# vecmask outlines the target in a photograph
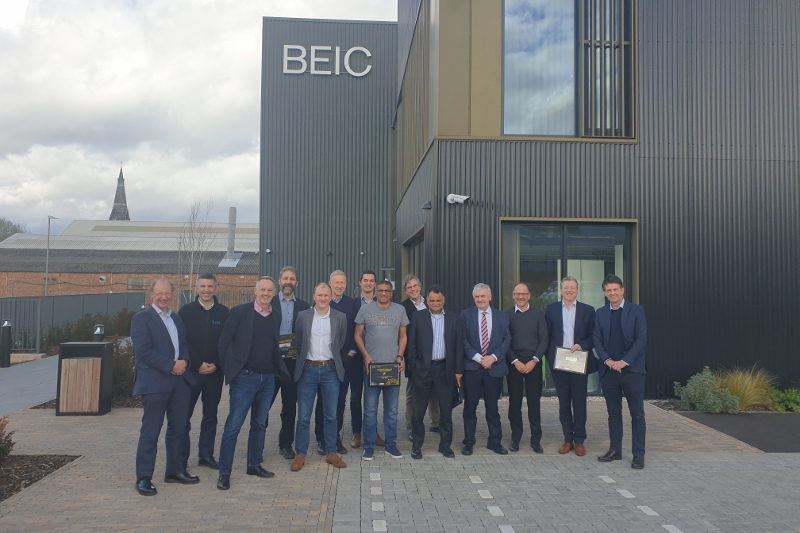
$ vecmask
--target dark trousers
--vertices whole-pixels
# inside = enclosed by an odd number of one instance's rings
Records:
[[[362,432],[363,414],[362,408],[363,388],[363,373],[364,369],[363,356],[358,352],[354,356],[344,355],[342,359],[345,371],[344,380],[340,383],[337,410],[337,434],[342,434],[344,415],[348,391],[350,391],[350,402],[351,428],[354,435]],[[324,442],[324,412],[322,395],[318,393],[315,411],[315,435],[318,442]]]
[[[297,384],[293,381],[289,383],[276,379],[272,400],[272,405],[274,405],[274,401],[280,390],[282,406],[280,414],[281,424],[278,439],[279,448],[291,448],[294,441],[295,433],[295,424],[297,412]],[[296,363],[296,359],[284,359],[289,375],[294,378]],[[270,421],[267,418],[267,427]]]
[[[587,393],[588,375],[577,374],[558,370],[552,370],[552,377],[559,401],[559,417],[562,428],[565,443],[572,443],[583,444],[586,439],[587,403]]]
[[[465,437],[461,444],[474,446],[476,441],[475,437],[477,421],[477,407],[482,393],[484,399],[485,411],[485,418],[489,429],[488,446],[495,447],[501,444],[502,436],[502,429],[498,406],[498,401],[502,391],[503,381],[502,377],[491,377],[487,370],[482,367],[476,370],[466,370],[463,377],[465,399],[463,413]]]
[[[412,406],[412,419],[413,445],[414,449],[420,449],[423,445],[425,433],[424,420],[425,413],[432,397],[437,398],[440,410],[439,427],[439,450],[451,447],[453,435],[452,416],[452,398],[455,385],[453,375],[447,376],[445,363],[443,359],[441,362],[433,362],[427,374],[424,379],[413,373],[410,379],[413,391]]]
[[[644,457],[645,449],[646,424],[643,403],[645,375],[631,372],[626,368],[621,373],[607,368],[600,381],[607,406],[609,427],[610,449],[621,453],[623,432],[622,417],[622,395],[626,397],[632,421],[632,452],[634,456]]]
[[[523,433],[522,408],[523,393],[527,399],[528,419],[531,429],[531,444],[540,444],[542,434],[541,423],[540,401],[543,387],[542,366],[539,362],[529,374],[521,374],[514,365],[510,365],[507,377],[509,400],[509,408],[508,417],[511,428],[511,441],[519,443]]]
[[[183,378],[176,378],[171,392],[142,394],[143,414],[136,456],[136,475],[137,481],[143,478],[152,478],[154,472],[158,442],[165,415],[167,419],[166,444],[166,464],[165,475],[173,475],[181,473],[184,469],[181,460],[180,442],[186,429],[190,392],[190,386]]]
[[[218,420],[218,406],[220,402],[224,381],[224,374],[218,370],[211,374],[194,374],[196,381],[195,385],[191,387],[188,414],[185,433],[181,441],[181,460],[185,469],[191,454],[190,443],[191,419],[198,400],[202,394],[202,416],[198,441],[198,456],[205,458],[214,456],[215,439]]]

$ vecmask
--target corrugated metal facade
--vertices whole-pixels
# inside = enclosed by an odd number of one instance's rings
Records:
[[[638,145],[534,141],[435,141],[397,208],[397,237],[401,243],[424,226],[426,243],[426,283],[440,283],[448,294],[448,308],[455,310],[471,305],[470,288],[478,281],[500,286],[500,217],[605,219],[634,219],[638,221],[638,295],[649,320],[647,397],[671,396],[673,381],[684,380],[702,368],[759,364],[780,376],[785,386],[800,381],[795,329],[800,321],[796,302],[800,297],[800,94],[800,2],[743,0],[639,1],[637,103]],[[444,199],[449,192],[472,196],[466,205],[448,205]],[[419,206],[430,199],[433,209],[420,214]]]
[[[282,266],[293,265],[298,268],[301,282],[299,296],[309,298],[314,283],[327,280],[331,270],[341,269],[348,273],[350,293],[357,289],[358,274],[365,269],[379,270],[390,264],[391,240],[389,226],[391,213],[389,173],[391,128],[395,104],[397,47],[397,25],[393,23],[322,21],[263,18],[261,153],[261,200],[260,273],[276,276]],[[340,75],[283,74],[283,45],[300,45],[307,50],[306,60],[310,69],[311,46],[341,47]],[[352,55],[354,70],[359,73],[369,64],[372,69],[363,77],[347,75],[344,65],[345,52],[356,45],[366,48],[372,53],[369,59],[360,51]],[[331,62],[318,64],[319,70],[334,71],[335,65],[334,52],[322,52]]]

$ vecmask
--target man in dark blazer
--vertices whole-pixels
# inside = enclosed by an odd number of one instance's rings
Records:
[[[623,429],[622,424],[622,394],[626,397],[632,421],[632,449],[633,455],[632,468],[639,469],[644,468],[646,424],[643,402],[646,372],[645,349],[647,338],[647,329],[644,309],[624,299],[624,287],[621,279],[614,275],[607,275],[602,286],[606,298],[611,304],[597,309],[594,333],[594,346],[599,359],[598,371],[609,417],[610,450],[598,459],[601,463],[621,459]]]
[[[584,444],[586,437],[588,375],[597,371],[597,361],[592,352],[594,345],[593,335],[595,318],[595,308],[577,301],[578,291],[578,282],[573,276],[567,276],[561,280],[561,292],[562,300],[548,305],[545,311],[549,340],[549,344],[546,358],[559,400],[559,416],[565,441],[559,449],[559,454],[565,454],[574,449],[577,456],[586,455]],[[586,374],[578,374],[554,369],[556,347],[567,347],[573,352],[579,350],[589,351]]]
[[[498,454],[504,455],[508,453],[501,443],[502,437],[502,429],[498,406],[498,401],[502,391],[503,377],[508,374],[506,356],[511,340],[508,317],[505,313],[491,310],[490,304],[492,296],[490,286],[478,282],[472,292],[476,306],[462,311],[460,317],[460,326],[463,344],[464,372],[463,378],[465,398],[463,415],[465,435],[461,454],[471,456],[475,442],[477,418],[476,411],[482,393],[483,396],[489,433],[487,447]]]
[[[421,294],[422,290],[421,282],[417,276],[410,272],[403,280],[403,285],[407,298],[400,303],[405,309],[409,322],[415,312],[427,309],[426,300]],[[412,420],[413,416],[413,400],[414,392],[411,379],[412,375],[410,366],[406,365],[405,369],[406,385],[406,429],[408,433],[409,440],[413,442]],[[430,396],[430,402],[428,406],[431,421],[430,428],[432,432],[439,432],[440,412],[437,395],[434,394]],[[407,358],[408,350],[408,344],[406,353],[402,355]]]
[[[181,442],[187,427],[191,388],[196,383],[190,369],[185,327],[180,317],[169,308],[174,291],[173,283],[165,279],[159,279],[151,285],[150,294],[152,306],[136,314],[131,322],[131,339],[135,353],[135,382],[133,394],[142,396],[143,413],[136,458],[136,488],[139,493],[147,496],[154,495],[158,492],[152,483],[159,437],[165,414],[167,418],[165,483],[195,484],[199,482],[199,478],[188,474],[181,459]]]
[[[337,453],[338,430],[337,423],[337,410],[340,384],[345,380],[345,369],[341,353],[347,333],[347,318],[345,314],[331,308],[332,288],[325,282],[316,285],[313,295],[315,306],[300,313],[296,323],[296,345],[299,351],[293,377],[297,385],[298,411],[296,438],[296,447],[297,453],[291,466],[291,471],[300,471],[305,463],[310,438],[309,433],[311,416],[317,392],[325,398],[322,404],[324,420],[324,439],[326,455],[326,462],[339,469],[347,466]]]
[[[427,310],[413,313],[410,320],[406,363],[412,370],[410,379],[413,390],[412,415],[413,440],[412,449],[412,458],[421,459],[425,432],[423,419],[431,397],[436,397],[440,408],[439,431],[439,451],[447,458],[454,458],[454,453],[451,447],[453,437],[452,414],[452,402],[454,390],[463,374],[464,357],[458,317],[444,312],[445,297],[441,288],[435,285],[428,289]]]
[[[265,437],[266,421],[273,395],[276,377],[284,381],[291,380],[281,355],[279,347],[280,315],[271,305],[276,292],[276,286],[273,278],[266,276],[259,279],[255,288],[255,302],[240,305],[231,309],[219,342],[219,355],[226,381],[229,385],[230,402],[228,415],[221,440],[218,489],[227,490],[230,486],[230,478],[237,438],[248,412],[250,412],[250,429],[247,450],[247,474],[269,479],[275,475],[261,466]]]
[[[287,266],[281,269],[278,279],[279,292],[272,301],[272,308],[281,313],[280,336],[295,334],[295,323],[300,312],[309,309],[309,304],[297,298],[295,292],[299,281],[299,277],[295,268],[291,266]],[[297,412],[297,387],[294,381],[286,382],[278,380],[273,393],[272,405],[280,390],[282,405],[280,414],[281,424],[278,441],[280,455],[289,460],[294,459],[295,453],[292,447],[295,437],[295,423]],[[294,357],[283,357],[290,377],[294,375],[296,361]]]

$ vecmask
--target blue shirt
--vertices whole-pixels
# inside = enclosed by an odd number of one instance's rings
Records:
[[[281,335],[293,334],[293,322],[294,306],[296,299],[293,293],[291,299],[287,300],[285,299],[283,294],[280,295],[281,314],[282,316],[280,330]]]

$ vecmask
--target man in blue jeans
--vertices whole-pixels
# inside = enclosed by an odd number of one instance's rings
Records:
[[[345,341],[347,330],[347,319],[345,314],[331,308],[332,288],[326,283],[320,283],[315,287],[313,296],[315,307],[299,313],[295,325],[295,347],[299,349],[293,378],[297,381],[298,415],[295,436],[296,455],[290,469],[296,472],[302,470],[309,445],[309,431],[311,415],[318,388],[323,399],[322,405],[324,413],[324,436],[326,456],[326,462],[338,468],[347,466],[337,454],[338,429],[337,424],[337,407],[340,383],[344,380],[345,370],[340,353]]]
[[[269,479],[275,475],[261,467],[265,436],[266,421],[273,395],[276,375],[285,382],[290,379],[279,351],[280,312],[273,312],[271,303],[276,291],[276,285],[272,277],[261,277],[256,284],[254,304],[244,304],[234,307],[230,312],[219,341],[219,355],[226,381],[230,387],[230,406],[221,441],[217,489],[229,490],[233,459],[238,435],[249,410],[251,415],[247,455],[247,474]]]
[[[368,374],[369,365],[373,363],[398,363],[400,372],[404,371],[403,356],[407,342],[406,328],[409,322],[405,309],[401,305],[392,303],[392,284],[387,281],[380,281],[377,285],[375,300],[361,308],[356,318],[355,342],[364,356],[365,370],[364,405],[364,418],[363,422],[364,444],[363,460],[368,461],[373,459],[377,436],[377,411],[381,393],[383,391],[385,444],[385,453],[395,458],[403,458],[396,445],[399,386],[374,387],[369,385]]]

